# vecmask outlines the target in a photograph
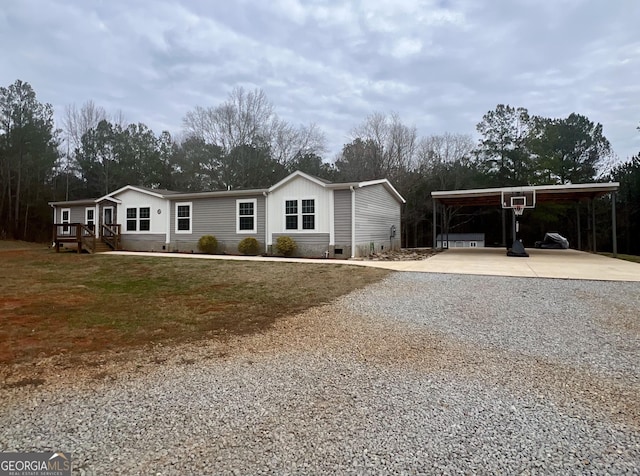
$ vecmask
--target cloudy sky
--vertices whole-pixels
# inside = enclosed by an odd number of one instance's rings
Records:
[[[415,125],[420,135],[454,132],[474,134],[482,115],[500,103],[526,107],[531,114],[562,118],[574,111],[602,124],[616,154],[622,159],[640,152],[640,35],[638,28],[640,1],[628,0],[320,0],[3,0],[0,10],[0,85],[7,86],[19,78],[32,84],[41,101],[52,103],[59,119],[66,105],[92,100],[110,112],[122,111],[129,122],[144,122],[158,133],[164,129],[179,134],[185,113],[197,106],[218,106],[235,86],[264,89],[280,117],[294,124],[316,123],[327,135],[330,160],[349,139],[349,132],[371,112],[397,112],[405,124]]]

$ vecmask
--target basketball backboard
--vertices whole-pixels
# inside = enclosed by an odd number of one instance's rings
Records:
[[[501,207],[507,209],[513,209],[523,207],[529,209],[535,208],[536,200],[535,190],[528,187],[522,187],[518,188],[513,188],[508,191],[502,191],[501,196]]]

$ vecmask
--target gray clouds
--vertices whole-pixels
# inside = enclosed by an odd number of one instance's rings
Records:
[[[282,118],[294,124],[315,122],[326,133],[332,154],[338,152],[352,129],[373,111],[397,112],[406,123],[416,125],[421,135],[449,132],[473,133],[483,114],[500,103],[526,107],[533,114],[559,118],[576,111],[603,125],[616,153],[624,158],[640,151],[640,133],[634,129],[640,121],[640,40],[635,27],[640,7],[637,1],[601,2],[597,0],[504,0],[479,2],[475,0],[313,1],[292,0],[223,2],[163,0],[81,2],[69,0],[7,0],[0,12],[0,39],[5,48],[0,59],[0,84],[5,86],[20,78],[32,84],[41,101],[51,102],[59,115],[67,104],[91,99],[111,112],[121,109],[128,120],[144,122],[158,133],[163,129],[179,133],[184,114],[196,106],[214,106],[223,102],[234,86],[262,87]]]

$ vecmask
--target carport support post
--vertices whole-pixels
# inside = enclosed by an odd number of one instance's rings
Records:
[[[577,249],[581,251],[582,250],[581,241],[581,232],[580,211],[580,204],[579,201],[576,205],[576,210],[577,230],[577,236],[578,242]]]
[[[433,207],[433,211],[432,232],[432,238],[433,240],[432,245],[432,249],[436,249],[437,241],[436,243],[437,231],[436,229],[437,225],[437,204],[435,198],[432,199]]]
[[[506,228],[506,211],[503,207],[501,211],[502,225],[502,246],[506,246],[507,239]]]
[[[617,255],[617,239],[616,208],[616,193],[612,191],[611,195],[612,211],[612,248],[613,256],[616,257]]]
[[[596,223],[595,216],[596,218],[595,208],[595,199],[591,200],[592,223],[592,231],[593,253],[597,253],[596,240]]]

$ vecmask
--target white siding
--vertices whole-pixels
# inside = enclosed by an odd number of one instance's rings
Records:
[[[401,205],[381,184],[367,186],[356,190],[356,197],[355,240],[356,248],[355,253],[357,257],[369,253],[372,242],[375,251],[394,249],[399,249],[401,241],[400,231]],[[396,234],[394,238],[390,237],[391,226],[395,226]]]
[[[166,200],[133,190],[125,190],[114,197],[118,199],[123,203],[117,205],[116,219],[117,223],[122,224],[122,234],[140,235],[147,234],[162,234],[166,233]],[[126,208],[139,208],[141,207],[150,207],[150,230],[146,231],[126,232]]]
[[[307,233],[312,234],[330,234],[330,201],[333,195],[331,191],[303,177],[298,176],[289,182],[270,193],[269,198],[269,216],[268,218],[269,228],[268,232],[270,237],[274,234],[281,234],[288,235],[295,239],[295,236]],[[315,199],[315,230],[285,230],[285,200],[301,200],[304,199]]]

